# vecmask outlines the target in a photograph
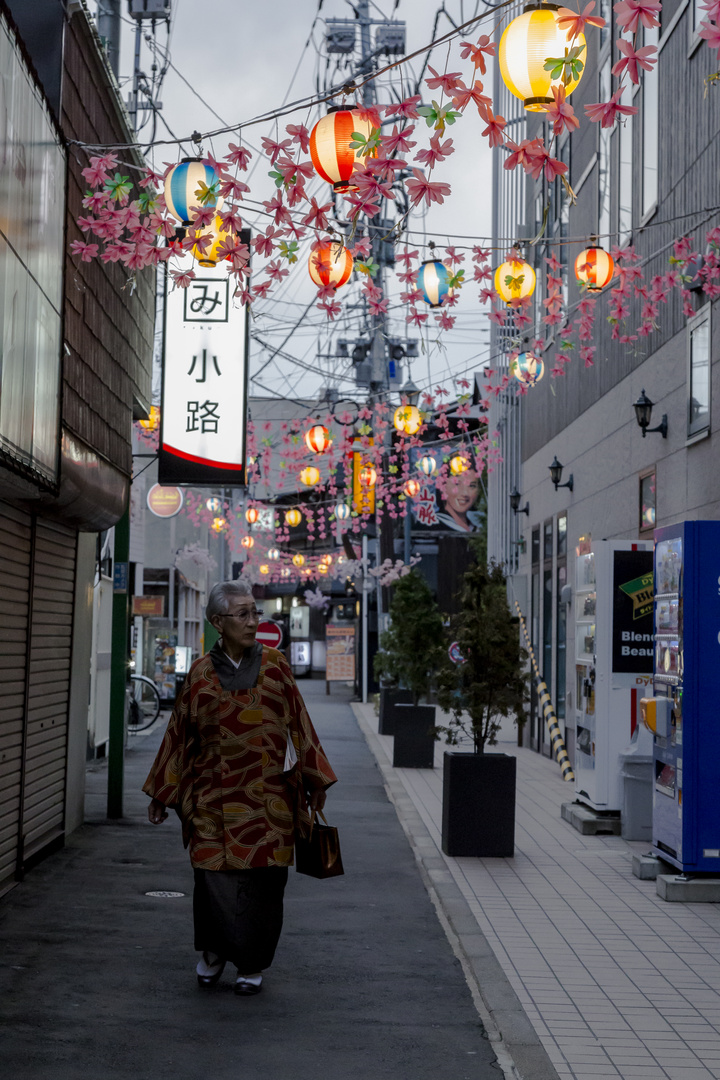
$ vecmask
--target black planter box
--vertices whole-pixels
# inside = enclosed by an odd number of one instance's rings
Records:
[[[400,704],[412,704],[413,696],[411,690],[399,689],[381,688],[380,693],[379,722],[378,734],[394,736],[395,728],[395,705]]]
[[[443,786],[442,847],[446,855],[480,857],[514,857],[514,846],[516,781],[516,757],[499,753],[475,754],[446,751],[444,755]]]
[[[433,732],[435,721],[435,706],[406,704],[396,704],[394,708],[394,734],[393,767],[402,768],[434,768],[434,760],[435,738]]]

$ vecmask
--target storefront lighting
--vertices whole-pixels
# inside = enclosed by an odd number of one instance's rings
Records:
[[[668,426],[668,421],[667,414],[663,414],[660,424],[653,428],[648,427],[651,421],[652,411],[654,403],[648,398],[643,387],[640,397],[634,404],[635,413],[637,422],[641,429],[643,438],[649,433],[660,432],[663,438],[667,438]]]
[[[511,508],[514,514],[523,513],[529,516],[529,502],[526,502],[525,506],[521,508],[520,505],[521,495],[515,486],[509,496]]]
[[[559,488],[568,488],[572,493],[574,484],[573,474],[570,474],[569,480],[565,483],[560,483],[564,466],[558,460],[556,455],[553,461],[549,468],[552,483],[553,483],[556,491]]]

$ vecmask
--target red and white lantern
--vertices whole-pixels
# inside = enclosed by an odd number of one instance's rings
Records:
[[[328,114],[317,122],[310,135],[310,152],[313,166],[320,177],[333,185],[336,191],[340,193],[357,190],[357,187],[350,179],[354,171],[363,169],[365,161],[361,148],[351,148],[350,143],[354,141],[352,133],[358,132],[368,139],[372,131],[372,123],[362,118],[359,110],[334,107],[329,110]]]
[[[321,424],[315,424],[304,434],[305,442],[308,449],[315,454],[321,454],[331,445],[332,440],[329,434],[328,428]]]
[[[311,279],[318,287],[325,286],[330,286],[336,289],[344,285],[350,278],[353,268],[353,257],[349,250],[339,241],[334,240],[318,241],[313,248],[308,260],[308,269]]]

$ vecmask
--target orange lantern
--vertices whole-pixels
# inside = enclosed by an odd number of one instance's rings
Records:
[[[291,527],[295,527],[300,524],[302,517],[301,512],[296,508],[292,508],[285,513],[285,523]]]
[[[293,564],[297,567],[302,567],[305,563],[305,557],[300,553],[296,553],[292,559]]]
[[[612,280],[614,273],[614,260],[601,246],[591,245],[577,256],[575,263],[575,272],[578,282],[584,284],[589,290],[598,291],[602,289]]]
[[[311,279],[318,287],[325,286],[331,286],[337,289],[346,283],[349,279],[353,269],[353,257],[351,253],[340,241],[332,240],[320,241],[314,245],[308,260],[308,268]]]
[[[416,479],[410,477],[403,486],[403,491],[405,495],[411,498],[419,494],[421,487],[420,482]]]
[[[315,486],[320,481],[320,474],[318,469],[314,466],[310,466],[305,468],[300,472],[299,477],[300,481],[305,485],[309,487]]]
[[[259,513],[258,509],[254,507],[249,507],[245,512],[245,517],[247,522],[252,525],[252,524],[256,523],[259,517]]]
[[[321,454],[331,445],[332,441],[328,429],[322,424],[313,425],[306,433],[304,437],[306,445],[310,451],[316,454]]]
[[[252,536],[247,535],[242,538],[241,543],[242,546],[247,549],[251,549],[254,545],[255,542]]]
[[[469,466],[468,460],[464,455],[458,454],[451,458],[449,465],[450,470],[453,475],[457,476],[468,470]]]
[[[375,486],[377,479],[377,472],[373,465],[369,463],[364,465],[359,474],[359,482],[363,487],[370,488]]]
[[[362,148],[352,148],[349,143],[354,142],[353,134],[358,133],[368,140],[373,129],[371,122],[362,118],[358,110],[334,107],[329,110],[328,114],[316,123],[310,135],[310,152],[313,166],[320,177],[333,185],[335,190],[341,193],[357,190],[357,186],[350,180],[353,172],[364,168],[365,158],[362,153]],[[374,152],[368,156],[377,156]]]

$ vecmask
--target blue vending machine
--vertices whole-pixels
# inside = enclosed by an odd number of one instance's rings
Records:
[[[654,734],[653,847],[657,855],[684,872],[720,872],[720,521],[689,521],[655,530],[654,599],[654,697],[644,702],[646,722]]]

